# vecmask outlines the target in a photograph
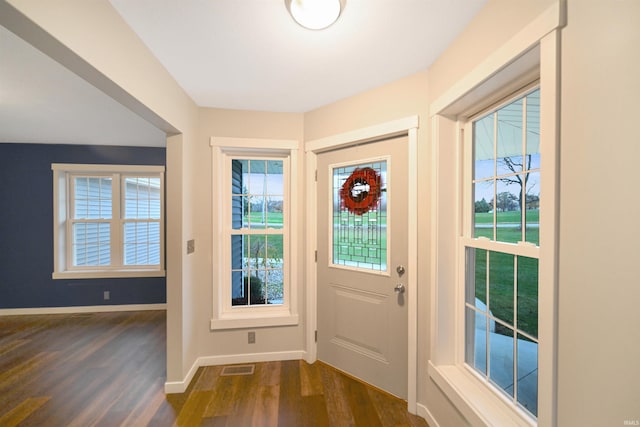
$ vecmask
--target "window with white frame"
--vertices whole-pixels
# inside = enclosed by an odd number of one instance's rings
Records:
[[[284,197],[286,176],[285,159],[230,157],[231,219],[229,234],[230,240],[231,306],[259,306],[267,304],[283,305],[284,301],[284,288],[286,267],[285,258],[287,254],[285,239],[288,226],[286,219],[286,210]]]
[[[481,378],[534,418],[537,414],[538,398],[538,297],[540,186],[540,90],[536,86],[520,93],[469,121],[465,128],[465,152],[463,220],[463,236],[460,244],[465,256],[464,284],[465,292],[465,363]]]
[[[220,239],[214,240],[214,254],[217,274],[214,286],[215,302],[211,328],[217,329],[298,324],[294,287],[291,277],[295,277],[295,262],[292,257],[295,240],[295,219],[292,214],[292,200],[296,190],[295,179],[297,143],[285,141],[267,143],[263,140],[250,140],[231,138],[212,138],[214,149],[213,162],[217,177],[214,181],[214,229],[218,228]]]
[[[141,166],[53,164],[54,186],[54,278],[160,276],[164,275],[164,166]]]

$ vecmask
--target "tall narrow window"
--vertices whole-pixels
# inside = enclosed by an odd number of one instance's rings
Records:
[[[236,306],[256,306],[270,304],[282,304],[284,300],[285,260],[285,232],[286,222],[284,198],[285,182],[285,167],[283,160],[260,159],[244,159],[232,158],[231,163],[231,233],[231,305]]]
[[[471,137],[466,149],[471,151],[466,184],[470,189],[467,209],[466,230],[462,242],[465,253],[465,362],[485,380],[534,417],[537,415],[538,385],[538,297],[540,174],[540,115],[539,88],[519,95],[514,99],[471,121]]]
[[[213,263],[214,267],[212,329],[224,329],[292,325],[298,324],[297,303],[297,289],[301,283],[296,264],[298,251],[296,213],[299,208],[297,173],[299,165],[297,141],[212,137],[213,199],[214,212],[213,227],[217,236],[213,241]]]

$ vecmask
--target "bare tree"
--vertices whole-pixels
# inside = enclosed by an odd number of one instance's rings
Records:
[[[523,199],[526,203],[528,190],[527,185],[530,172],[532,160],[532,154],[526,154],[525,156],[509,157],[504,157],[497,160],[508,168],[511,172],[515,173],[515,175],[499,178],[497,179],[508,186],[512,185],[516,185],[519,189],[517,198],[520,212],[520,224],[522,224],[523,215],[526,208],[526,204],[523,204]],[[524,162],[517,162],[519,158],[523,158]],[[523,170],[527,172],[522,173]]]

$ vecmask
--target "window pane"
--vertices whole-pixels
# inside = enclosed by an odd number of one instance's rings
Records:
[[[249,225],[248,221],[249,217],[249,197],[245,196],[233,196],[232,199],[231,209],[232,211],[232,229],[236,229],[247,228]]]
[[[283,285],[282,270],[278,271],[271,271],[266,290],[267,292],[267,304],[283,304],[284,300],[284,289]],[[281,273],[278,279],[277,273]]]
[[[266,304],[266,270],[257,270],[259,271],[254,271],[252,275],[248,276],[249,290],[249,305],[262,305]]]
[[[518,282],[517,301],[518,325],[518,329],[536,338],[538,337],[538,259],[519,256],[517,260],[518,270],[517,278]]]
[[[267,222],[266,226],[269,228],[283,228],[283,205],[284,201],[282,196],[269,196],[266,203],[267,217]]]
[[[246,272],[241,270],[239,271],[232,270],[231,274],[232,288],[232,306],[243,306],[248,305],[248,289],[249,277]]]
[[[486,296],[487,262],[487,251],[481,249],[467,248],[467,275],[468,279],[466,285],[466,303],[475,307],[481,311],[486,312]]]
[[[489,340],[490,352],[489,361],[489,379],[512,397],[514,394],[514,339],[513,330],[507,328],[501,333],[489,333]]]
[[[523,171],[523,147],[522,143],[523,129],[523,101],[520,99],[498,110],[497,115],[498,119],[497,142],[496,176],[499,176]]]
[[[491,251],[489,254],[489,302],[488,307],[493,316],[508,323],[513,326],[514,312],[514,255]],[[495,329],[499,330],[505,326],[497,324]]]
[[[494,160],[495,156],[494,151],[494,114],[490,114],[482,119],[475,121],[473,125],[474,139],[474,179],[480,179],[494,176]]]
[[[112,218],[112,179],[109,177],[74,177],[74,219],[108,219]]]
[[[540,172],[531,172],[526,175],[526,224],[525,237],[526,241],[534,244],[539,245],[539,218],[540,196]]]
[[[123,235],[124,245],[124,265],[160,265],[160,224],[156,222],[146,223],[148,222],[126,222],[124,225]]]
[[[528,169],[536,169],[540,167],[540,90],[537,90],[526,96],[527,119],[526,123],[527,127],[526,138],[526,152],[525,167]]]
[[[386,206],[387,192],[383,191],[386,179],[387,167],[387,161],[381,161],[372,163],[333,168],[333,191],[332,260],[332,264],[379,271],[387,271],[387,211]]]
[[[266,191],[266,165],[267,161],[263,160],[249,160],[248,189],[249,194],[256,195],[264,195]]]
[[[251,196],[250,201],[251,201],[249,209],[249,228],[254,229],[264,229],[266,221],[266,213],[265,209],[266,203],[266,198],[261,196]]]
[[[266,180],[267,182],[266,193],[270,195],[280,196],[284,194],[283,167],[283,161],[279,160],[277,161],[267,161],[267,175]]]
[[[266,235],[266,250],[267,266],[268,268],[277,267],[281,267],[284,256],[283,251],[283,235]]]
[[[498,178],[496,185],[497,191],[495,204],[496,206],[496,240],[501,242],[516,243],[523,240],[522,234],[521,201],[521,194],[522,188],[518,183],[522,176],[509,177],[507,181]]]
[[[73,266],[105,266],[110,265],[110,223],[93,223],[75,223],[73,226],[73,240],[72,244],[73,262]]]
[[[160,184],[160,178],[150,177],[126,177],[124,180],[124,198],[125,202],[124,217],[128,219],[160,219],[161,215],[160,194],[161,187]]]
[[[466,306],[466,335],[465,362],[476,369],[486,376],[487,370],[486,358],[487,332],[487,316]]]
[[[249,160],[233,159],[231,161],[232,176],[231,185],[232,194],[237,195],[244,195],[249,194],[249,179],[248,181],[249,173]]]
[[[537,385],[538,379],[538,344],[529,340],[525,337],[519,334],[517,344],[517,358],[518,362],[517,371],[517,399],[520,404],[535,416],[537,415],[538,389]]]
[[[493,240],[494,238],[494,208],[493,204],[494,194],[494,190],[495,180],[489,180],[487,181],[481,181],[473,184],[474,200],[474,237],[486,237]]]

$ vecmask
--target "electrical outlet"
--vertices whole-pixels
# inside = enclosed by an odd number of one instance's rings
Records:
[[[187,254],[191,254],[191,253],[195,252],[195,240],[193,239],[187,241]]]
[[[110,291],[104,291],[103,294],[103,299],[106,300],[110,300]]]
[[[256,341],[255,332],[251,331],[252,332],[248,332],[248,343],[250,344],[254,344]]]

